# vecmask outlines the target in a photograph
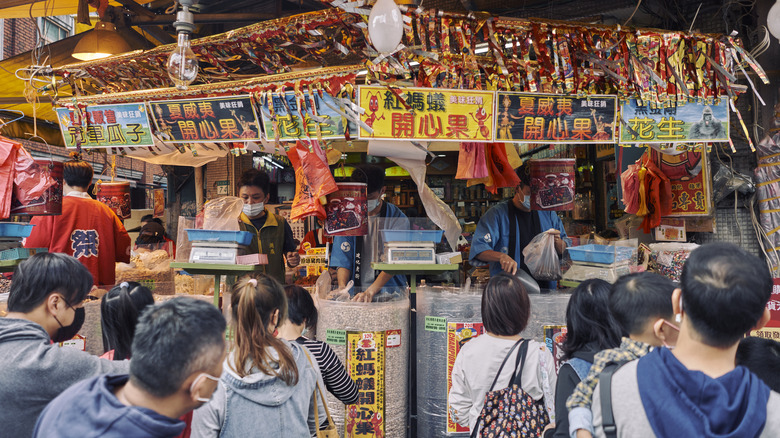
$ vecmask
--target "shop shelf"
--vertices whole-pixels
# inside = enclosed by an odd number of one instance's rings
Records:
[[[186,229],[189,241],[225,242],[237,243],[246,246],[250,244],[252,239],[252,233],[245,231],[230,231],[214,230],[192,229]]]
[[[402,230],[387,229],[381,230],[383,238],[385,242],[409,242],[422,241],[435,242],[437,243],[441,241],[443,234],[443,230]]]
[[[0,222],[0,237],[18,237],[25,238],[29,236],[34,226],[27,223],[5,222]]]
[[[594,244],[589,244],[580,246],[567,248],[573,262],[583,262],[605,264],[610,264],[630,260],[636,249],[632,247],[614,246]]]

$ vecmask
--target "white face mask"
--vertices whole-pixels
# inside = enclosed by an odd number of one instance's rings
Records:
[[[259,215],[263,212],[264,208],[264,203],[260,203],[250,204],[244,204],[243,209],[242,209],[245,214],[250,217],[254,217]]]
[[[367,205],[368,211],[372,211],[376,209],[379,205],[380,201],[380,199],[373,200],[369,199],[368,201],[367,199]]]
[[[194,388],[197,383],[201,378],[205,378],[214,381],[219,382],[219,377],[212,376],[207,373],[200,373],[193,381],[190,387],[190,392],[192,392]],[[198,402],[206,403],[210,401],[210,398],[201,397],[197,396],[199,397],[195,397],[195,400],[200,401]],[[212,395],[213,397],[213,392]]]
[[[525,194],[523,204],[522,202],[523,207],[529,210],[531,209],[531,197],[528,195],[526,195]]]

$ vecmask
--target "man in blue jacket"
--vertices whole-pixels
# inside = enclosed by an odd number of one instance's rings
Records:
[[[513,197],[492,207],[480,220],[474,233],[469,258],[472,265],[477,266],[489,265],[491,277],[503,271],[515,275],[518,267],[531,274],[524,262],[522,251],[536,235],[548,230],[555,234],[555,247],[560,256],[566,247],[567,234],[560,219],[555,211],[531,211],[531,189],[528,165],[524,164],[515,171],[520,180]],[[555,287],[554,281],[539,285],[545,287]]]
[[[49,404],[38,419],[33,436],[51,438],[86,438],[93,437],[114,438],[127,437],[174,438],[184,430],[186,424],[179,418],[209,400],[217,387],[226,353],[224,337],[226,323],[220,311],[207,302],[187,297],[178,297],[164,303],[147,308],[139,320],[133,342],[130,375],[108,374],[85,380],[69,388]]]
[[[354,286],[365,290],[354,295],[354,301],[371,302],[374,296],[382,289],[390,291],[405,289],[408,284],[404,275],[394,275],[381,271],[374,271],[371,267],[371,262],[378,262],[381,254],[383,242],[379,234],[381,229],[409,230],[409,219],[394,205],[381,199],[385,192],[384,171],[381,167],[368,164],[358,165],[352,175],[352,181],[367,183],[367,206],[369,218],[369,234],[364,237],[334,237],[333,250],[330,263],[331,267],[336,268],[339,287],[343,289],[350,280],[354,280]]]

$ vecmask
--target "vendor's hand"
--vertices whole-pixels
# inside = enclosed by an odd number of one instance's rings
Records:
[[[566,247],[566,243],[560,236],[560,230],[554,229],[552,228],[544,232],[546,233],[554,235],[554,242],[555,248],[558,254],[562,254]]]
[[[366,290],[366,291],[358,293],[355,295],[352,301],[357,302],[371,303],[373,296],[377,293],[370,288]]]
[[[517,268],[517,262],[513,258],[506,254],[502,254],[499,260],[500,265],[503,271],[513,275],[516,274]]]
[[[300,263],[300,255],[297,251],[294,251],[286,253],[287,262],[290,267],[295,267],[299,265]]]

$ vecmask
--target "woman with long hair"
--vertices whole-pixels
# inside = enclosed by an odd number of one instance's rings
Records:
[[[107,292],[101,299],[101,323],[104,352],[103,358],[114,360],[124,360],[131,358],[131,348],[139,316],[146,307],[154,304],[154,298],[151,290],[137,282],[123,282]]]
[[[618,322],[612,315],[609,308],[609,292],[612,284],[600,279],[589,279],[579,284],[573,291],[568,303],[566,312],[567,328],[566,337],[562,346],[564,363],[559,370],[555,396],[557,421],[555,430],[546,431],[545,438],[569,437],[568,424],[568,413],[566,409],[566,401],[580,381],[585,379],[593,362],[595,354],[602,350],[619,347],[621,340],[622,330]]]
[[[311,436],[316,433],[318,421],[314,419],[313,397],[319,374],[314,361],[310,359],[304,348],[296,343],[275,337],[274,333],[287,316],[287,301],[281,284],[263,273],[242,277],[233,287],[231,299],[233,345],[225,363],[223,374],[218,387],[210,401],[194,412],[193,421],[193,437],[272,437],[289,436],[300,437]],[[324,414],[324,409],[320,408],[319,413]]]

